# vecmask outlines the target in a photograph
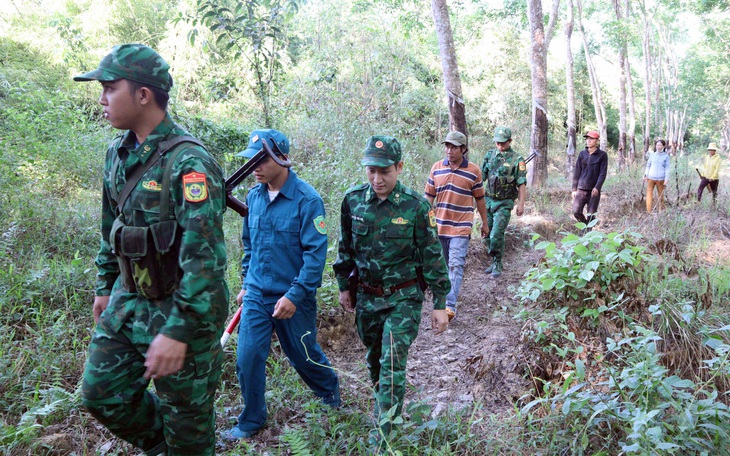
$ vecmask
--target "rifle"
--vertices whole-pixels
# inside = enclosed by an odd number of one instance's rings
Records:
[[[535,157],[542,156],[537,150],[533,150],[532,152],[525,161],[525,165],[535,158]]]
[[[695,168],[696,171],[700,178],[702,179],[703,177],[698,168]]]
[[[232,193],[238,185],[258,167],[269,158],[273,159],[278,165],[288,168],[291,167],[291,161],[287,159],[275,143],[274,144],[275,151],[270,147],[266,139],[262,139],[262,149],[258,152],[242,166],[229,177],[225,180],[226,200],[226,205],[243,217],[248,216],[248,208],[246,204],[235,197]],[[220,340],[221,345],[223,348],[239,323],[243,306],[240,305],[229,324],[227,326]]]
[[[283,154],[274,142],[275,152],[269,145],[267,139],[262,139],[262,149],[257,153],[229,177],[225,180],[226,201],[226,205],[243,217],[247,217],[248,209],[245,203],[236,198],[232,193],[238,185],[268,158],[272,158],[278,165],[288,168],[291,167],[291,160],[283,158]]]

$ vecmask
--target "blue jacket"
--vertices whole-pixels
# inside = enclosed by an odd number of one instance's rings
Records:
[[[288,178],[274,201],[270,202],[266,184],[260,184],[252,189],[246,197],[249,213],[244,220],[242,235],[244,254],[242,262],[243,287],[250,293],[255,293],[265,298],[276,299],[285,296],[296,306],[315,297],[316,289],[320,286],[327,253],[327,241],[324,206],[321,197],[313,187],[297,177],[294,171],[290,170]]]
[[[670,163],[670,158],[668,154],[664,149],[660,152],[655,152],[650,154],[646,165],[644,176],[649,179],[657,181],[664,181],[669,179]]]

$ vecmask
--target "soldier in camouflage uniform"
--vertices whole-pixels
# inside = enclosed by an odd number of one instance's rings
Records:
[[[388,436],[393,419],[401,413],[406,384],[405,372],[408,350],[418,333],[424,296],[420,283],[432,288],[434,308],[430,327],[438,334],[446,330],[448,319],[445,309],[445,299],[451,287],[436,228],[436,221],[430,204],[418,193],[402,185],[397,179],[403,168],[400,145],[396,139],[388,136],[373,136],[367,142],[363,163],[369,183],[351,188],[347,191],[341,206],[341,229],[338,257],[333,267],[338,282],[340,303],[346,312],[355,312],[358,334],[367,349],[366,359],[374,389],[376,405],[375,416],[381,425],[382,435]],[[352,296],[348,288],[348,277],[354,270],[360,275],[356,296]]]
[[[509,223],[511,212],[515,205],[515,199],[518,200],[516,214],[520,217],[524,212],[524,204],[526,197],[526,169],[525,160],[511,148],[512,138],[511,128],[500,126],[495,129],[494,138],[496,148],[487,152],[482,165],[482,173],[485,183],[485,188],[488,225],[491,229],[488,238],[484,238],[484,242],[492,259],[492,264],[484,271],[494,279],[502,274],[505,231]]]
[[[168,64],[153,49],[136,43],[116,46],[93,71],[73,78],[77,81],[100,80],[103,89],[99,101],[111,126],[127,131],[115,139],[107,150],[102,198],[101,248],[96,259],[98,271],[93,313],[96,325],[90,345],[81,393],[83,403],[93,415],[113,433],[151,455],[213,455],[215,442],[214,396],[221,372],[222,354],[220,339],[227,314],[228,292],[224,278],[226,255],[222,226],[225,204],[224,177],[215,159],[167,115],[168,93],[172,85]],[[147,389],[154,379],[156,394]]]

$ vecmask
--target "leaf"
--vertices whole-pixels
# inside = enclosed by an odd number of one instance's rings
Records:
[[[541,280],[542,290],[545,291],[549,290],[553,288],[554,288],[556,281],[554,278],[550,277]]]
[[[580,273],[579,277],[587,282],[591,281],[594,276],[594,272],[591,270],[584,270]]]
[[[631,250],[627,248],[628,249],[624,249],[618,254],[619,258],[625,262],[633,265],[634,261]]]
[[[571,412],[570,408],[572,401],[569,399],[567,399],[563,404],[561,411],[562,411],[563,415],[567,415],[566,416]]]
[[[522,414],[527,414],[534,406],[542,404],[545,400],[546,399],[539,398],[532,401],[526,405],[521,410]]]
[[[553,245],[555,245],[551,242],[545,241],[543,241],[539,243],[534,247],[537,250],[543,250],[547,248],[548,246]]]
[[[579,358],[576,358],[575,362],[576,372],[577,377],[578,381],[582,381],[585,377],[585,365],[583,361]]]

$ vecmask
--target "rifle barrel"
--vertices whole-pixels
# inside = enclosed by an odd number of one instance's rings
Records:
[[[237,170],[229,177],[225,181],[226,192],[230,193],[247,177],[270,156],[278,165],[285,167],[291,167],[291,161],[285,158],[283,159],[278,156],[271,148],[266,140],[262,140],[263,148]]]

